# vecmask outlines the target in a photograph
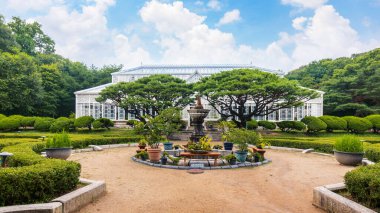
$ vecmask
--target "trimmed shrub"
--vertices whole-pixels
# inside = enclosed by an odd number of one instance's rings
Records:
[[[0,206],[16,205],[23,204],[46,202],[50,201],[58,196],[71,191],[76,188],[79,181],[80,171],[80,164],[76,162],[45,158],[35,153],[32,149],[40,150],[44,143],[25,143],[6,147],[2,150],[15,154],[11,157],[10,156],[8,163],[10,167],[2,169],[0,169],[0,189],[1,193],[0,200]]]
[[[286,132],[294,131],[296,130],[301,131],[305,129],[307,129],[306,128],[305,124],[299,121],[280,121],[282,122],[278,122],[277,125],[281,130],[281,131]]]
[[[74,126],[77,128],[89,128],[87,129],[91,130],[92,123],[94,120],[94,118],[90,116],[83,116],[81,117],[80,117],[76,119],[75,118]]]
[[[326,115],[319,117],[322,121],[326,123],[327,127],[326,126],[326,131],[331,132],[332,132],[335,130],[346,130],[347,128],[347,121],[344,119],[339,117],[333,116]]]
[[[52,132],[56,132],[69,131],[72,125],[73,121],[70,119],[65,117],[61,117],[57,119],[56,119],[51,125],[49,129]]]
[[[276,124],[274,122],[266,121],[258,121],[258,126],[260,126],[264,128],[265,129],[272,130],[276,129]]]
[[[6,116],[2,114],[0,114],[0,120],[1,120],[7,117],[8,116]]]
[[[307,125],[307,132],[318,132],[324,130],[326,130],[327,126],[327,124],[325,123],[320,119],[316,117],[312,116],[306,116],[300,121]]]
[[[100,119],[96,119],[92,124],[95,129],[104,128],[111,129],[109,128],[114,126],[114,122],[107,118],[98,118]]]
[[[97,120],[95,120],[92,124],[92,125],[94,129],[98,129],[103,128],[103,123]]]
[[[25,128],[28,127],[34,127],[35,120],[38,118],[35,117],[23,117],[20,122],[21,127]]]
[[[264,138],[265,141],[271,144],[271,146],[287,147],[291,148],[306,149],[312,148],[317,151],[327,153],[332,153],[334,148],[334,146],[332,143],[328,143],[316,141],[312,141],[294,140],[288,139]]]
[[[10,118],[15,119],[19,121],[20,123],[21,121],[24,117],[25,116],[20,115],[12,115],[7,118]]]
[[[86,148],[90,145],[99,145],[118,144],[134,143],[138,142],[142,137],[140,136],[132,136],[128,137],[107,137],[101,138],[97,137],[91,138],[77,139],[73,139],[71,140],[71,144],[73,148]]]
[[[361,202],[365,203],[371,207],[376,208],[380,207],[380,163],[373,165],[363,166],[346,173],[344,178],[347,189],[353,198]]]
[[[18,129],[20,126],[20,121],[17,119],[9,117],[5,118],[1,120],[0,121],[0,130],[11,131],[18,130]]]
[[[258,128],[258,122],[255,120],[251,120],[246,122],[246,126],[248,130],[254,130]]]
[[[373,147],[369,147],[365,149],[365,157],[366,157],[370,160],[374,162],[380,162],[380,148]]]
[[[53,118],[45,117],[38,117],[40,118],[36,118],[34,125],[34,129],[40,131],[49,131],[50,127],[54,121],[54,119]]]
[[[363,143],[359,140],[359,138],[353,135],[345,135],[340,138],[337,139],[334,145],[334,149],[338,151],[345,152],[351,152],[355,153],[359,152],[362,153],[364,149],[363,147]]]
[[[353,116],[347,116],[343,117],[347,122],[347,130],[354,133],[362,133],[372,128],[372,123],[368,120],[364,118],[361,118]]]
[[[380,129],[380,115],[378,114],[374,115],[370,115],[364,118],[368,120],[372,123],[372,125],[373,130],[376,134]]]

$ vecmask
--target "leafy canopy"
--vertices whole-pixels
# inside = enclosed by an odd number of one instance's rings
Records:
[[[196,84],[195,89],[206,98],[212,107],[225,119],[230,118],[237,123],[239,127],[245,127],[247,121],[251,120],[252,116],[267,115],[280,109],[301,105],[303,101],[318,97],[318,94],[314,91],[300,87],[297,83],[270,73],[251,69],[238,69],[230,71],[224,71],[202,79]],[[255,104],[246,109],[245,106],[250,101]]]
[[[125,111],[135,115],[137,119],[144,121],[143,115],[147,115],[154,117],[167,108],[176,107],[182,108],[191,103],[194,100],[190,97],[193,93],[191,84],[186,84],[185,81],[171,75],[157,74],[141,78],[133,82],[121,82],[110,86],[101,91],[98,98],[96,100],[100,102],[104,102],[108,100],[125,109]]]

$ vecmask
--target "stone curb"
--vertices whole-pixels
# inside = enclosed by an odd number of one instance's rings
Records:
[[[344,183],[337,183],[339,184],[334,184],[316,187],[313,190],[313,205],[324,210],[328,212],[339,212],[362,213],[376,213],[372,210],[355,202],[344,197],[334,192],[334,191],[339,190],[345,189],[346,187]]]
[[[0,207],[0,213],[13,213],[47,213],[69,213],[77,211],[84,206],[92,202],[98,198],[106,193],[106,185],[104,181],[96,181],[80,178],[80,182],[88,185],[78,189],[74,191],[64,195],[53,200],[49,203],[36,204],[24,205],[17,205],[4,207]]]
[[[252,162],[239,163],[236,165],[229,165],[205,167],[204,167],[200,169],[209,170],[230,169],[240,168],[244,168],[255,167],[267,164],[272,162],[273,161],[269,159],[265,159],[263,162],[251,163]],[[145,165],[158,168],[171,169],[184,170],[193,169],[195,168],[187,166],[167,165],[155,164],[151,163],[148,161],[144,161],[133,156],[131,159],[132,161]]]

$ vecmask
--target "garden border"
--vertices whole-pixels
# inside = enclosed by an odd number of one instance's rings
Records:
[[[323,186],[315,187],[313,190],[313,205],[319,208],[328,212],[342,212],[363,213],[376,213],[376,212],[362,205],[355,202],[336,193],[334,191],[345,189],[346,187],[344,183],[338,183],[336,184],[332,184]]]
[[[80,183],[89,184],[87,185],[55,199],[48,203],[19,205],[0,207],[0,213],[6,212],[25,213],[31,213],[29,212],[38,213],[69,213],[74,212],[78,210],[84,206],[92,202],[96,199],[102,196],[106,193],[106,185],[104,181],[99,181],[91,180],[80,178]]]
[[[194,167],[186,166],[170,165],[166,165],[156,164],[148,161],[144,161],[133,156],[131,159],[136,162],[142,164],[153,167],[171,169],[185,170],[194,169],[212,170],[223,169],[229,169],[242,168],[247,167],[247,168],[251,167],[255,167],[267,164],[271,162],[273,161],[269,159],[267,159],[263,160],[265,161],[253,163],[249,162],[242,163],[238,163],[235,165],[212,166],[206,167]]]

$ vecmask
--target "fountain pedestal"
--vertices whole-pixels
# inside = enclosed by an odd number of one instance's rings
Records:
[[[188,111],[190,118],[190,126],[193,126],[194,128],[192,135],[190,136],[190,140],[193,142],[198,143],[200,138],[204,137],[205,135],[204,131],[203,130],[203,126],[204,120],[207,116],[210,110],[208,109],[204,109],[201,103],[201,100],[199,96],[197,96],[197,102],[196,106],[189,109]]]

